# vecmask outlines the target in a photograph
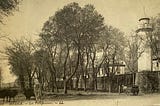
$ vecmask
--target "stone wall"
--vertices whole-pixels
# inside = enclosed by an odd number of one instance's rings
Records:
[[[159,90],[160,86],[160,72],[158,71],[144,71],[136,73],[136,79],[135,84],[139,86],[140,92],[145,93],[149,93],[158,92],[160,89]]]

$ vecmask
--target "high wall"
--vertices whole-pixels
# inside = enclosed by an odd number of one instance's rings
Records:
[[[138,85],[140,90],[140,93],[147,93],[160,92],[160,71],[141,71],[143,72],[138,72],[133,75],[134,74],[127,74],[115,75],[112,80],[111,89],[112,87],[111,92],[116,92],[118,93],[120,89],[122,92],[122,88],[119,89],[119,87],[125,86],[130,87],[134,84],[132,83],[135,82],[135,85]],[[109,84],[110,82],[109,77],[105,76],[106,77],[97,77],[97,90],[101,91],[105,91],[108,92],[109,90]],[[78,86],[77,86],[79,90],[84,90],[85,84],[83,79],[79,79],[78,84]],[[92,82],[90,81],[93,81],[89,78],[87,78],[86,81],[86,90],[92,90],[91,86],[90,86]],[[72,87],[68,86],[68,89],[76,89],[76,79],[73,79],[70,85],[72,85]],[[59,88],[63,89],[63,82],[58,82],[58,84]]]
[[[136,77],[135,84],[139,86],[140,92],[145,93],[159,92],[160,90],[160,71],[142,71],[144,72],[140,72],[136,73]]]

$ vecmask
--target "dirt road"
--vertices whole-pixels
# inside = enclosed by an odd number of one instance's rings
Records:
[[[160,106],[160,94],[149,94],[149,95],[131,96],[122,95],[112,96],[103,95],[91,96],[78,96],[70,99],[65,97],[58,99],[45,99],[42,104],[38,103],[34,103],[36,102],[34,100],[28,101],[24,101],[20,102],[20,101],[9,103],[2,104],[5,106],[24,106],[43,106],[41,105],[46,106]]]

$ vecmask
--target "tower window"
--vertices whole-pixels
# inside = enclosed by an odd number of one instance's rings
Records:
[[[157,67],[159,67],[159,62],[157,62]]]

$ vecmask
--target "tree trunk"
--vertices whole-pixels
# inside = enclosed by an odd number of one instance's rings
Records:
[[[109,93],[111,93],[112,89],[112,76],[110,72],[109,74]]]
[[[67,52],[64,63],[63,72],[64,76],[63,76],[64,90],[64,94],[67,94],[67,82],[68,82],[66,78],[66,73],[67,67],[67,63],[69,55],[70,49],[67,44]]]
[[[84,90],[85,92],[87,87],[86,83],[87,81],[86,80],[86,76],[84,76]]]
[[[109,87],[108,92],[111,93],[111,82],[109,80]]]
[[[54,84],[52,80],[51,85],[51,91],[54,92]]]
[[[80,48],[78,48],[78,56],[75,69],[73,73],[66,79],[65,70],[64,73],[64,94],[67,94],[67,84],[70,79],[74,76],[78,69],[80,56]]]
[[[97,91],[97,77],[95,77],[94,80],[94,91]],[[95,76],[96,76],[96,75],[95,74]]]
[[[106,91],[106,77],[104,75],[104,78],[103,81],[104,79],[103,90]]]
[[[50,83],[50,87],[52,92],[54,92],[54,85],[53,76],[51,76]],[[52,75],[52,74],[51,73],[51,75]]]
[[[135,85],[135,73],[133,71],[133,85]]]
[[[78,90],[79,78],[80,77],[77,77],[76,82],[76,90]]]
[[[57,84],[58,83],[55,83],[55,87],[57,94],[59,91]]]
[[[29,77],[29,88],[32,88],[32,79],[33,78]]]
[[[54,83],[56,91],[57,92],[59,92],[57,83],[56,78],[54,75]]]
[[[25,88],[25,84],[24,77],[25,76],[21,75],[20,74],[19,79],[22,90],[26,89]]]
[[[95,91],[96,91],[96,83],[95,76],[93,74],[92,83],[92,90]]]
[[[92,80],[92,90],[97,91],[97,78],[95,77],[97,77],[95,73],[95,71],[93,71]]]
[[[64,80],[64,94],[67,94],[67,82],[68,81]]]

